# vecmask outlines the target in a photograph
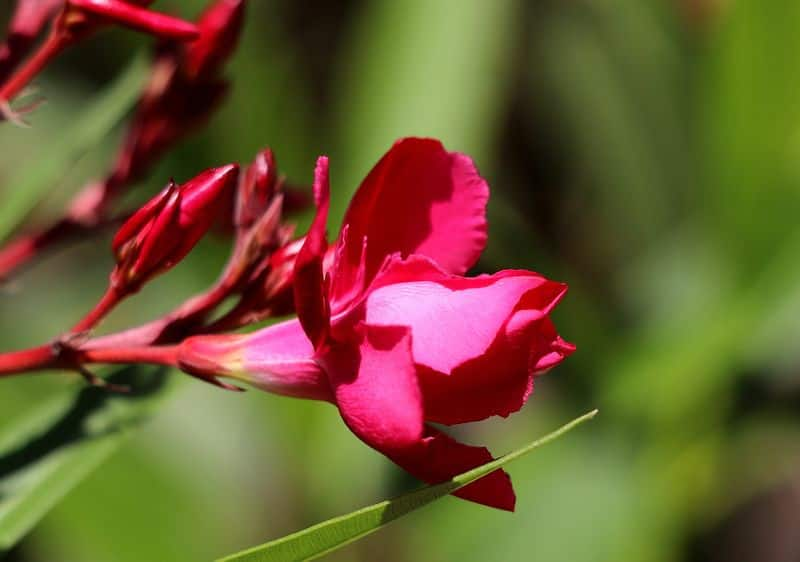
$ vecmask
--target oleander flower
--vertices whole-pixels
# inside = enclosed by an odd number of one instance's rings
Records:
[[[362,440],[423,481],[435,484],[493,459],[488,449],[460,444],[430,423],[450,425],[516,412],[531,395],[534,378],[560,362],[575,349],[558,335],[548,316],[568,288],[531,271],[507,270],[490,275],[464,276],[480,255],[488,238],[485,211],[490,189],[467,156],[446,151],[440,142],[430,139],[407,138],[397,142],[365,179],[352,201],[334,247],[328,248],[325,232],[329,202],[328,159],[318,159],[314,189],[317,213],[295,261],[293,282],[297,317],[248,335],[197,336],[182,343],[178,361],[186,371],[234,377],[274,393],[334,402],[347,426]],[[512,511],[516,499],[507,473],[499,469],[454,493],[458,497]]]

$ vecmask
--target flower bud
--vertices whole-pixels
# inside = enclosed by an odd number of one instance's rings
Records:
[[[245,0],[216,0],[205,9],[197,23],[199,35],[196,40],[187,45],[185,56],[185,72],[191,77],[216,74],[222,65],[230,56],[234,50],[238,41],[243,21],[245,4]]]
[[[205,123],[227,93],[228,85],[219,75],[222,64],[232,52],[240,32],[244,3],[227,0],[215,0],[201,17],[197,25],[199,36],[195,41],[187,43],[165,42],[160,45],[152,70],[121,152],[118,156],[114,172],[115,184],[126,184],[143,175],[156,159],[179,140]]]
[[[134,291],[150,278],[167,270],[183,259],[209,229],[217,217],[221,202],[227,197],[235,184],[238,174],[238,165],[231,164],[223,167],[207,170],[181,186],[171,183],[159,194],[143,206],[122,225],[111,244],[118,264],[112,274],[112,284]]]
[[[266,211],[278,189],[278,180],[276,160],[271,149],[267,148],[257,154],[253,162],[247,169],[238,188],[235,219],[237,228],[243,230],[250,228]]]

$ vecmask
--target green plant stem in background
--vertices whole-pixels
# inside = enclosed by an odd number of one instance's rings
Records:
[[[539,439],[521,448],[493,461],[457,476],[451,480],[437,485],[426,487],[391,500],[387,500],[342,516],[326,521],[301,531],[250,549],[222,558],[217,562],[284,562],[313,559],[327,554],[376,531],[396,519],[450,494],[533,450],[551,442],[583,423],[595,417],[599,410],[593,410]]]

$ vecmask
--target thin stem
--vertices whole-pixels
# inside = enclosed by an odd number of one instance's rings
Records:
[[[44,345],[28,349],[0,354],[0,377],[5,377],[37,371],[59,369],[68,369],[80,371],[83,366],[94,363],[107,364],[127,364],[144,363],[177,367],[178,346],[127,347],[83,350],[60,350],[58,344]]]
[[[6,81],[0,89],[0,101],[9,101],[28,85],[31,80],[69,44],[62,34],[54,31],[48,35],[48,37],[31,58],[26,61],[21,68]]]
[[[84,349],[117,348],[121,346],[143,346],[174,343],[201,330],[206,331],[204,325],[207,318],[214,309],[218,306],[231,294],[232,288],[227,278],[223,278],[210,289],[204,293],[194,296],[166,315],[160,318],[143,325],[116,333],[92,339],[84,345]]]
[[[44,345],[32,348],[13,352],[0,354],[0,377],[23,373],[33,371],[57,368],[61,366],[57,351],[50,345]]]
[[[68,219],[62,219],[47,228],[39,231],[21,235],[0,247],[0,279],[7,279],[23,266],[40,255],[47,249],[55,245],[77,237],[90,230],[86,227]]]
[[[88,236],[116,225],[124,220],[125,216],[111,219],[102,219],[92,223],[86,223],[66,217],[58,220],[49,226],[37,231],[22,234],[0,246],[0,281],[8,279],[13,276],[32,261],[40,259],[47,253],[61,246],[78,241]]]
[[[82,364],[96,363],[115,364],[125,364],[142,363],[171,366],[177,366],[178,345],[170,346],[130,347],[81,350],[77,352],[78,361]]]
[[[118,305],[120,301],[124,299],[127,293],[120,291],[119,288],[112,284],[108,288],[103,296],[93,309],[76,324],[70,329],[71,333],[76,333],[85,332],[93,328]]]

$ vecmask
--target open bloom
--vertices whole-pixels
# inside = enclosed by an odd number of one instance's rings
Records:
[[[534,377],[557,364],[575,348],[560,338],[548,316],[567,288],[530,271],[512,270],[474,277],[463,276],[481,254],[487,238],[485,211],[489,188],[467,156],[446,151],[438,140],[409,138],[397,142],[365,179],[351,203],[335,245],[329,250],[325,234],[329,196],[327,157],[319,159],[315,174],[316,215],[293,266],[296,318],[247,335],[199,336],[184,341],[179,352],[179,363],[190,372],[233,376],[274,393],[329,401],[336,404],[346,424],[359,438],[423,481],[438,483],[492,459],[487,449],[459,443],[429,423],[456,424],[514,412],[522,406],[532,391]],[[509,477],[500,469],[459,490],[455,496],[511,511],[516,501]]]

